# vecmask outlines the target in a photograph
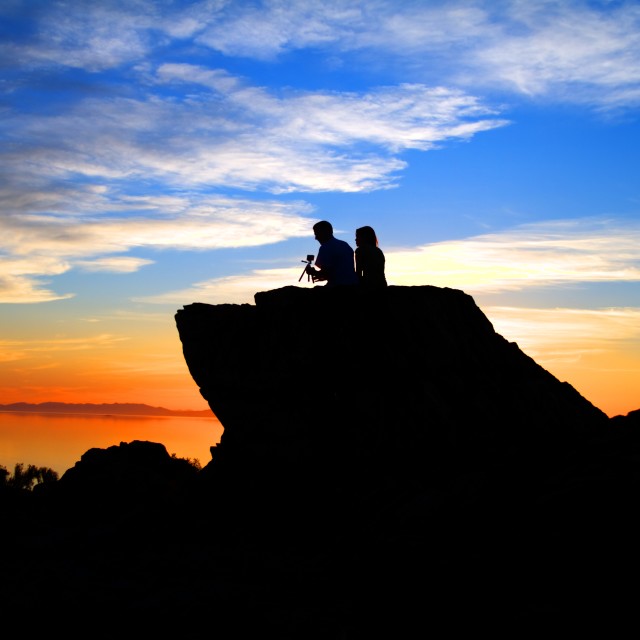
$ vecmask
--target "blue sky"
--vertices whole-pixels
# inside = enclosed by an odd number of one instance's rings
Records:
[[[331,220],[338,236],[352,243],[356,226],[373,225],[386,256],[389,284],[449,286],[471,294],[499,332],[611,415],[640,408],[640,118],[640,3],[611,1],[340,1],[69,2],[5,0],[0,7],[0,49],[2,94],[0,204],[0,322],[2,402],[71,399],[106,402],[151,400],[155,389],[171,408],[202,408],[180,355],[173,313],[190,302],[252,303],[254,292],[298,283],[305,255],[318,252],[311,227],[319,219]]]

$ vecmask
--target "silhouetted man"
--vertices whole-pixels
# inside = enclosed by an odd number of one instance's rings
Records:
[[[318,281],[327,281],[325,286],[330,287],[340,285],[358,285],[358,278],[355,271],[354,256],[354,251],[348,243],[334,237],[332,224],[327,221],[319,221],[313,227],[315,238],[320,244],[316,260],[316,269],[308,264],[306,271],[312,278],[314,283]]]

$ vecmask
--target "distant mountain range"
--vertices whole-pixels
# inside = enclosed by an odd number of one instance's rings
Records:
[[[0,404],[0,412],[59,413],[106,415],[129,415],[152,416],[197,417],[212,417],[213,413],[209,410],[184,411],[174,410],[135,403],[104,403],[100,404],[82,403],[46,402],[33,404],[31,403],[20,402],[9,404]]]

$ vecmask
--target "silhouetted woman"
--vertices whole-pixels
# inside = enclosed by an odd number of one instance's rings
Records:
[[[357,229],[355,235],[355,242],[357,246],[355,253],[356,272],[358,276],[360,284],[365,288],[372,289],[386,287],[387,283],[385,275],[385,257],[382,251],[379,247],[377,237],[373,228],[369,226],[364,226]]]

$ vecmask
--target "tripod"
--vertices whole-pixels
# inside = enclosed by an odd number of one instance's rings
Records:
[[[310,266],[313,260],[312,256],[311,259],[306,260],[302,260],[302,262],[306,262],[306,265],[298,281],[299,282],[301,281],[306,272],[307,267]],[[312,278],[311,274],[307,274],[307,280],[309,283],[312,279]]]

